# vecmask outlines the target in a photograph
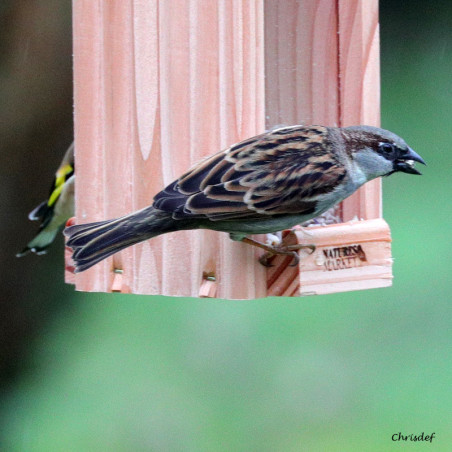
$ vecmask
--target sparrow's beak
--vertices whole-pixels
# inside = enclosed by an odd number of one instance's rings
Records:
[[[408,147],[407,151],[404,152],[394,163],[394,170],[403,172],[411,174],[422,175],[414,166],[415,162],[418,162],[422,164],[426,165],[425,161],[412,149]]]

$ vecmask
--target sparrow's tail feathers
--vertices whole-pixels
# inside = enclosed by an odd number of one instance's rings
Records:
[[[139,211],[117,219],[71,226],[65,229],[64,233],[68,238],[67,245],[74,249],[73,258],[77,272],[82,272],[104,259],[127,247],[169,231],[178,229],[170,214],[148,207]]]

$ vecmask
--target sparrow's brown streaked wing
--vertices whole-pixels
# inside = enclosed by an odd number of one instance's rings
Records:
[[[154,207],[173,213],[173,218],[206,218],[213,221],[262,218],[262,215],[307,214],[314,212],[319,195],[332,191],[345,177],[346,171],[343,165],[326,146],[328,129],[324,127],[311,127],[295,126],[275,130],[244,141],[201,162],[155,197]]]

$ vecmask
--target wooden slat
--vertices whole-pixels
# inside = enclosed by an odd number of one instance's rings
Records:
[[[104,100],[105,96],[104,85],[100,86],[99,81],[104,75],[104,63],[102,43],[103,23],[103,11],[101,2],[78,1],[73,3],[74,88],[75,110],[74,122],[75,138],[75,153],[77,169],[76,198],[76,214],[78,223],[99,220],[105,217],[105,189],[104,164],[105,141]],[[76,289],[81,290],[104,290],[112,279],[105,270],[105,266],[97,266],[83,277],[76,277]]]
[[[375,126],[380,126],[380,86],[378,0],[338,0],[339,27],[338,31],[339,41],[339,61],[341,125],[345,126],[363,124]],[[354,218],[365,219],[379,218],[382,214],[381,193],[381,178],[367,184],[356,193],[343,202],[343,221],[348,221]]]
[[[77,222],[84,222],[119,216],[152,203],[152,196],[203,157],[264,130],[263,0],[220,2],[215,0],[195,1],[160,1],[126,0],[119,2],[81,0],[74,3],[75,130],[77,167],[82,168],[77,177]],[[110,291],[114,282],[116,291],[120,280],[124,292],[189,296],[199,296],[205,273],[214,273],[217,279],[216,297],[251,298],[265,295],[265,271],[255,262],[255,251],[245,245],[231,242],[226,234],[203,231],[185,231],[165,235],[126,250],[76,277],[77,289],[89,291]],[[122,270],[121,278],[114,278],[114,268]]]
[[[265,0],[266,104],[266,123],[268,128],[277,125],[306,124],[339,125],[338,55],[337,12],[337,0],[287,0],[283,1]]]

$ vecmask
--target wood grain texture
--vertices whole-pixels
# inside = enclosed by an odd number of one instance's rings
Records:
[[[341,126],[363,124],[380,127],[380,79],[379,44],[378,0],[338,0],[338,16],[340,98]],[[365,219],[379,218],[382,214],[381,187],[381,178],[367,184],[356,193],[343,202],[343,221],[348,221],[354,218]]]
[[[119,216],[150,204],[154,194],[171,182],[203,157],[264,130],[263,4],[261,0],[226,1],[206,0],[202,2],[194,0],[163,1],[127,0],[119,2],[81,0],[74,3],[75,132],[77,167],[82,168],[77,177],[77,221],[81,223]],[[226,234],[203,231],[184,231],[162,236],[128,249],[76,277],[77,290],[102,291],[120,290],[124,292],[186,296],[204,295],[203,273],[214,273],[217,279],[215,293],[220,298],[252,298],[265,295],[265,271],[255,264],[255,251],[245,245],[231,242]],[[123,270],[120,278],[113,270]]]
[[[335,126],[339,125],[340,119],[339,115],[337,5],[335,0],[289,0],[281,1],[265,0],[266,104],[266,123],[268,128],[276,125],[317,124]]]

